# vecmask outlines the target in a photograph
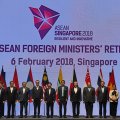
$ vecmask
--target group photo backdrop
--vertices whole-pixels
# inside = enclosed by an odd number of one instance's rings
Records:
[[[31,66],[34,83],[36,79],[40,80],[40,85],[41,83],[44,70],[44,66],[46,66],[49,81],[52,83],[53,88],[57,89],[57,85],[60,66],[62,66],[63,79],[65,80],[67,86],[69,87],[70,83],[73,78],[73,66],[75,65],[77,80],[79,85],[83,90],[85,83],[85,78],[88,65],[89,68],[92,86],[97,90],[97,83],[100,67],[101,67],[106,87],[108,85],[109,77],[109,72],[111,72],[113,66],[117,89],[120,91],[120,34],[120,1],[118,0],[99,0],[101,1],[95,0],[64,0],[36,0],[38,1],[30,0],[19,0],[21,1],[14,0],[10,1],[6,0],[0,0],[0,69],[3,66],[6,73],[6,82],[8,87],[10,82],[13,78],[14,71],[15,65],[17,69],[19,83],[20,87],[22,82],[27,80],[29,70]],[[67,107],[67,115],[72,115],[72,107],[69,96]],[[93,110],[93,115],[99,115],[99,106],[96,100]],[[86,115],[85,106],[82,100],[81,102],[80,107],[80,115]],[[29,115],[33,115],[33,103],[29,103],[28,107],[28,111]],[[59,116],[59,108],[57,102],[55,102],[54,109],[54,114]],[[41,107],[41,115],[44,115],[45,104],[46,103],[42,102]],[[16,115],[19,115],[19,103],[16,103]],[[120,105],[118,102],[118,108],[117,115],[120,115]],[[109,115],[109,101],[107,104],[107,115]],[[5,114],[7,114],[7,105],[5,102]],[[37,62],[34,61],[39,61],[39,65]]]

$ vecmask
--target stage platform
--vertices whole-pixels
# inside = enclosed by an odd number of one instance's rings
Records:
[[[27,118],[22,117],[24,118],[19,118],[19,116],[18,116],[14,118],[8,118],[4,117],[0,118],[0,120],[4,120],[5,119],[10,120],[14,119],[12,120],[25,120],[23,119],[28,120],[49,120],[47,119],[52,120],[102,120],[100,119],[105,120],[112,120],[117,119],[115,120],[120,120],[120,116],[118,116],[115,118],[110,117],[104,118],[100,118],[97,116],[93,116],[93,118],[87,118],[84,116],[79,116],[79,118],[74,118],[71,116],[67,116],[67,118],[60,118],[57,116],[52,117],[54,118],[47,118],[43,116],[42,116],[39,118],[33,118],[32,116],[28,116]]]

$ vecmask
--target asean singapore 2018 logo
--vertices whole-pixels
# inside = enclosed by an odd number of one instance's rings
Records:
[[[34,25],[37,29],[39,33],[41,40],[45,37],[48,32],[52,27],[57,20],[60,15],[59,13],[45,6],[42,5],[38,8],[29,7],[34,17]]]

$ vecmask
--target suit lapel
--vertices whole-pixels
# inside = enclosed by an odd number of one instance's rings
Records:
[[[91,92],[91,89],[89,88],[87,88],[88,92]],[[90,90],[89,91],[89,89],[90,89]]]
[[[74,87],[73,90],[74,94],[76,94],[74,90]]]
[[[102,94],[102,91],[101,86],[99,89]]]

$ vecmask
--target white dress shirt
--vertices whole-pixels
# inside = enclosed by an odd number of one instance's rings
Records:
[[[25,92],[25,88],[23,88],[23,95]]]
[[[91,88],[88,88],[88,89],[90,93]]]
[[[104,87],[101,88],[102,92],[103,94],[104,92]]]
[[[62,96],[64,96],[64,85],[62,88]]]
[[[39,86],[35,88],[38,90],[39,88]]]
[[[51,89],[49,89],[49,96],[51,93]]]
[[[75,88],[74,86],[74,91],[76,95],[77,92],[77,87]]]
[[[13,91],[13,87],[10,87],[11,94]]]

